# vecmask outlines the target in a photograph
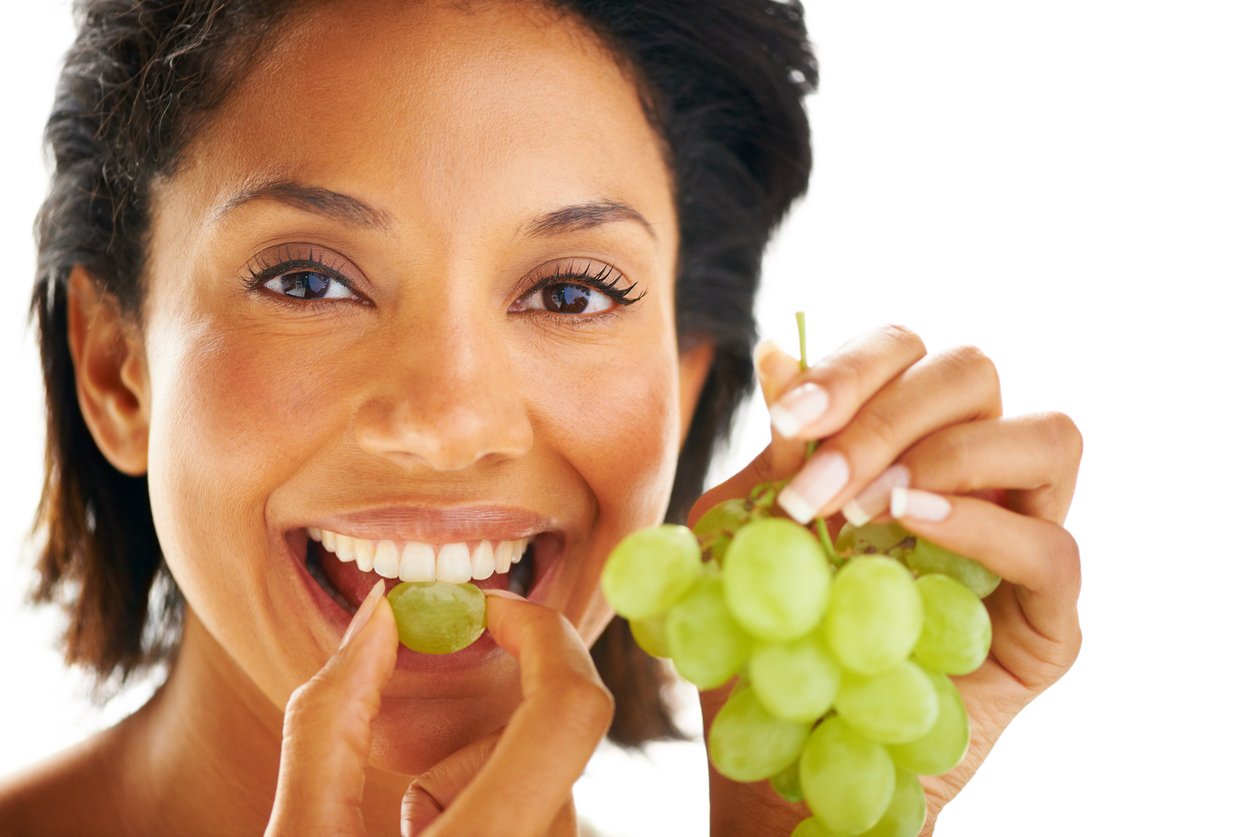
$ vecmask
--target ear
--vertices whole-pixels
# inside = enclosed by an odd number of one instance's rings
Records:
[[[115,298],[101,287],[81,265],[74,265],[68,283],[68,341],[75,372],[76,391],[81,412],[97,445],[107,460],[120,471],[131,476],[140,476],[147,472],[149,417],[149,383],[143,344],[138,328],[122,312]]]
[[[679,356],[679,375],[681,416],[683,437],[686,438],[696,406],[710,369],[715,353],[713,344],[709,342],[698,342],[681,349]]]

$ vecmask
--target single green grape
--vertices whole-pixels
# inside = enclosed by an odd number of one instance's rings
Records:
[[[727,603],[739,623],[757,638],[772,641],[784,641],[798,638],[810,632],[820,621],[826,608],[831,570],[819,543],[806,528],[784,518],[764,518],[748,523],[736,533],[724,557],[723,565]]]
[[[670,658],[669,646],[666,636],[666,624],[668,613],[664,612],[655,616],[642,619],[629,620],[630,631],[637,644],[647,653],[656,658]]]
[[[835,833],[828,829],[815,817],[809,817],[798,824],[791,833],[791,837],[836,837]]]
[[[989,615],[982,601],[966,587],[948,576],[930,573],[917,579],[916,584],[923,602],[924,616],[922,631],[913,651],[914,658],[927,668],[952,675],[968,674],[976,669],[984,662],[990,649],[992,628]]]
[[[838,554],[850,556],[869,554],[880,554],[900,560],[917,575],[939,573],[950,577],[966,586],[981,599],[997,588],[1000,578],[976,561],[946,549],[926,539],[917,537],[895,522],[865,524],[858,527],[846,523],[837,536],[834,547]]]
[[[916,837],[922,831],[926,818],[926,802],[924,792],[920,783],[915,775],[899,768],[896,772],[894,792],[886,812],[874,826],[858,837]]]
[[[733,694],[715,716],[708,735],[708,747],[711,764],[723,775],[740,782],[753,782],[767,779],[783,770],[798,759],[810,731],[809,724],[786,721],[775,717],[762,707],[751,689]]]
[[[813,633],[788,643],[768,643],[759,645],[750,656],[748,667],[750,683],[762,704],[774,715],[787,720],[809,722],[817,719],[831,708],[835,699],[840,676],[840,670],[830,652],[820,637]]]
[[[853,559],[836,573],[830,588],[830,599],[824,627],[824,635],[839,664],[844,668],[866,675],[886,670],[907,659],[919,636],[923,618],[921,598],[909,571],[897,561],[883,556],[865,556]]]
[[[799,762],[795,760],[787,767],[770,778],[770,783],[772,787],[779,796],[789,802],[802,802],[804,798],[800,785]]]
[[[702,573],[701,550],[696,538],[686,527],[670,524],[663,525],[636,531],[625,538],[611,551],[602,574],[601,585],[605,597],[616,611],[629,619],[643,619],[662,613],[680,599]]]
[[[979,598],[984,598],[993,592],[1000,583],[1000,577],[973,559],[960,555],[923,538],[917,538],[913,548],[904,553],[904,562],[918,576],[934,573],[938,573],[952,578],[971,590]]]
[[[913,548],[913,535],[895,522],[886,523],[870,523],[859,526],[847,523],[841,528],[834,542],[834,548],[840,554],[850,556],[876,554],[899,558],[903,549],[907,547]]]
[[[713,560],[721,563],[724,554],[733,537],[739,529],[752,519],[748,503],[743,498],[735,498],[720,502],[704,513],[692,529],[703,550]]]
[[[402,582],[394,586],[387,595],[397,625],[399,642],[411,650],[428,654],[447,654],[461,650],[472,644],[485,631],[486,621],[485,597],[481,589],[470,583],[456,584],[436,580],[435,582]]]
[[[922,669],[935,689],[938,700],[938,712],[936,722],[922,737],[907,743],[888,746],[888,752],[898,767],[912,773],[924,775],[939,775],[948,771],[960,763],[966,752],[969,744],[969,720],[965,705],[957,688],[950,678],[942,674]]]
[[[666,620],[666,639],[675,666],[679,674],[702,690],[712,689],[724,683],[737,673],[748,659],[752,641],[731,615],[725,600],[722,577],[716,573],[704,574],[671,610]]]
[[[886,744],[905,743],[923,736],[936,721],[940,707],[936,691],[924,670],[909,660],[869,677],[844,671],[835,701],[837,710],[848,723],[869,739]]]
[[[833,716],[821,722],[812,732],[803,749],[799,768],[802,789],[809,808],[827,829],[839,836],[860,834],[874,825],[889,807],[895,784],[895,768],[884,747],[861,736],[841,716]]]

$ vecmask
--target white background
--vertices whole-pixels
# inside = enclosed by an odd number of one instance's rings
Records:
[[[1069,527],[1081,545],[1085,575],[1081,606],[1086,645],[1073,671],[1010,725],[981,771],[939,820],[938,835],[1250,834],[1246,800],[1254,774],[1251,693],[1252,586],[1250,394],[1254,361],[1250,330],[1254,242],[1254,13],[1246,2],[1063,0],[1053,2],[851,3],[810,0],[809,17],[824,79],[811,105],[816,162],[811,189],[770,250],[759,311],[764,333],[793,346],[792,310],[809,311],[812,358],[879,322],[901,322],[920,332],[932,350],[967,342],[983,348],[1000,367],[1007,414],[1059,409],[1076,419],[1087,443]],[[88,706],[80,678],[63,670],[52,646],[56,616],[20,607],[31,576],[22,538],[37,502],[42,466],[42,398],[32,337],[23,324],[34,264],[30,225],[46,184],[39,143],[60,56],[73,35],[65,2],[6,5],[0,31],[4,99],[2,236],[8,305],[0,318],[4,411],[0,443],[0,773],[8,773],[120,716],[143,698],[142,689],[99,713]],[[604,752],[579,789],[581,810],[614,834],[700,834],[703,767],[697,745],[667,745],[645,758]],[[754,401],[719,474],[739,469],[766,439],[765,411]]]

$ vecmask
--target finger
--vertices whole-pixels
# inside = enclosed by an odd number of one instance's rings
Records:
[[[934,492],[967,495],[990,489],[1004,489],[1002,505],[1022,514],[1063,524],[1074,493],[1083,443],[1073,420],[1060,413],[1041,414],[961,423],[936,431],[915,444],[841,511],[853,525],[861,525],[888,509],[891,488],[908,485]]]
[[[772,340],[767,339],[758,343],[753,352],[754,365],[763,396],[768,408],[778,400],[780,393],[802,374],[799,360],[788,353]]]
[[[401,833],[407,837],[420,834],[437,819],[453,802],[460,792],[474,780],[498,743],[503,730],[498,730],[490,735],[470,743],[442,760],[412,781],[402,800]]]
[[[572,787],[608,729],[613,713],[613,701],[600,679],[584,644],[570,622],[559,612],[524,600],[493,595],[488,598],[487,628],[499,646],[519,660],[523,700],[511,718],[487,762],[432,827],[431,834],[546,834],[569,801]]]
[[[893,491],[891,514],[908,530],[943,547],[976,560],[1017,588],[1016,598],[1028,625],[1046,641],[1063,643],[1070,641],[1079,631],[1076,607],[1081,581],[1078,547],[1069,533],[1057,524],[1023,515],[982,500],[905,488]]]
[[[294,691],[286,706],[277,793],[266,835],[324,833],[365,834],[360,807],[366,763],[370,751],[372,724],[379,710],[381,690],[391,675],[396,662],[397,630],[390,606],[384,598],[382,579],[363,602],[345,634],[345,642],[314,677]]]
[[[858,494],[908,447],[938,429],[973,419],[996,416],[1001,414],[1000,386],[995,367],[982,352],[972,347],[961,347],[929,357],[911,367],[874,395],[840,431],[823,442],[816,452],[779,495],[779,505],[800,523],[834,514]]]
[[[919,488],[956,494],[966,494],[989,488],[1009,489],[1004,496],[1004,505],[1022,514],[1063,524],[1074,493],[1082,449],[1082,439],[1073,421],[1061,413],[1042,414],[961,424],[933,434],[905,453],[900,460],[912,474],[912,484]]]
[[[771,410],[772,425],[786,438],[814,439],[825,437],[843,428],[874,394],[925,356],[926,348],[917,335],[901,326],[888,325],[857,336],[827,356],[792,383]]]

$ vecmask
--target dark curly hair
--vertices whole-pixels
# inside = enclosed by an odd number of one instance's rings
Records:
[[[67,336],[67,279],[77,264],[141,327],[151,183],[176,171],[188,144],[272,40],[280,38],[297,0],[75,0],[77,36],[66,56],[44,138],[56,167],[36,222],[37,270],[29,315],[37,323],[47,407],[45,478],[32,535],[39,541],[35,601],[61,601],[70,616],[64,639],[66,661],[90,667],[102,688],[167,658],[180,636],[182,601],[164,563],[149,505],[147,479],[119,473],[97,448],[80,411]],[[535,0],[578,20],[597,35],[635,81],[644,110],[667,151],[680,232],[677,295],[691,303],[676,308],[681,349],[699,340],[712,343],[715,355],[680,456],[666,520],[681,523],[702,489],[713,451],[727,439],[733,414],[752,389],[753,308],[765,246],[793,202],[806,191],[811,167],[810,131],[802,100],[817,87],[818,71],[799,0]],[[636,648],[624,622],[616,618],[592,650],[601,674],[618,702],[610,738],[628,745],[677,734],[660,693],[664,670]]]

